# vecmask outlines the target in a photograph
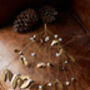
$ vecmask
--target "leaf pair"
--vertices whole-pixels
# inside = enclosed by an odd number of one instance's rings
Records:
[[[32,79],[31,79],[27,76],[15,75],[13,80],[12,81],[12,87],[15,89],[17,86],[22,89],[28,88],[29,86],[33,81]]]
[[[13,73],[9,70],[5,69],[2,73],[2,80],[5,81],[8,79],[10,82],[13,76]]]

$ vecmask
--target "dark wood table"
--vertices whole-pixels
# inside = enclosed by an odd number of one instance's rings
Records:
[[[83,71],[83,73],[87,75],[88,85],[90,85],[90,34],[84,32],[83,28],[78,24],[72,16],[71,14],[65,14],[67,15],[63,16],[60,22],[54,24],[48,25],[48,29],[52,31],[53,32],[57,33],[63,38],[63,42],[62,42],[64,46],[65,49],[75,58],[77,63],[82,67]],[[43,26],[42,26],[36,30],[32,32],[25,34],[21,34],[14,32],[13,28],[11,27],[13,26],[7,26],[9,27],[1,28],[0,31],[0,72],[1,72],[3,68],[7,66],[11,61],[13,61],[13,65],[11,64],[7,67],[9,68],[14,72],[19,72],[20,69],[18,68],[24,68],[22,67],[24,66],[17,64],[19,63],[14,63],[14,62],[17,58],[15,52],[14,54],[14,49],[17,48],[22,48],[27,44],[28,40],[28,39],[34,32],[38,32],[39,30],[43,30]],[[26,71],[22,69],[21,73],[22,72],[27,73]],[[90,89],[88,89],[86,90],[90,90]],[[13,68],[15,67],[16,69]]]

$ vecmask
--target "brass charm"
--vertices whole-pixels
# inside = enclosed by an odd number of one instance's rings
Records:
[[[10,82],[13,76],[13,73],[9,70],[5,69],[2,73],[2,80],[5,81],[6,81],[8,78]]]
[[[20,87],[22,89],[28,88],[29,86],[33,81],[32,79],[26,79],[28,80],[24,80],[24,81]]]

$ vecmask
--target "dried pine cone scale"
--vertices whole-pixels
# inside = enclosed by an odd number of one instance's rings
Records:
[[[35,25],[36,25],[37,21],[38,21],[38,17],[37,13],[34,9],[30,8],[22,12],[17,16],[15,21],[14,22],[14,29],[16,32],[20,32],[21,33],[30,31],[31,28]]]
[[[56,20],[56,15],[57,17],[58,13],[54,7],[50,6],[46,6],[42,7],[39,11],[40,12],[40,16],[43,22],[46,23],[51,23]]]

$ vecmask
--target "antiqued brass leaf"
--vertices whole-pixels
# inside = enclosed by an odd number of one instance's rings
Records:
[[[20,78],[20,76],[18,75],[14,75],[11,81],[11,83],[14,90],[17,86],[17,82]]]
[[[28,61],[25,56],[22,55],[20,56],[22,61],[25,66],[29,65],[28,64]]]
[[[25,80],[27,80],[31,78],[28,76],[20,76],[20,79]]]
[[[30,87],[28,86],[34,81],[31,79],[27,79],[29,80],[25,80],[21,86],[20,88],[23,89]]]
[[[14,52],[20,55],[24,54],[23,53],[21,50],[17,49],[15,49]]]
[[[5,69],[3,72],[2,70],[1,77],[3,81],[6,81],[7,78],[6,71]]]
[[[13,73],[9,70],[8,71],[8,75],[7,75],[10,82],[13,76]]]
[[[35,89],[37,89],[39,85],[37,84],[33,84],[32,86],[31,84],[30,90]]]
[[[2,72],[2,80],[5,81],[6,81],[8,78],[10,82],[13,76],[13,74],[10,70],[6,69]]]
[[[59,43],[59,40],[54,40],[51,42],[51,46],[53,46]]]
[[[71,55],[67,53],[68,57],[73,61],[71,62],[76,62],[75,58]]]
[[[22,81],[20,78],[17,80],[17,84],[19,88],[20,88],[20,87],[23,83],[23,79]]]
[[[42,68],[46,67],[46,64],[44,63],[39,63],[38,65],[37,63],[37,68]]]
[[[59,56],[62,55],[63,51],[63,49],[60,49],[59,54]]]

